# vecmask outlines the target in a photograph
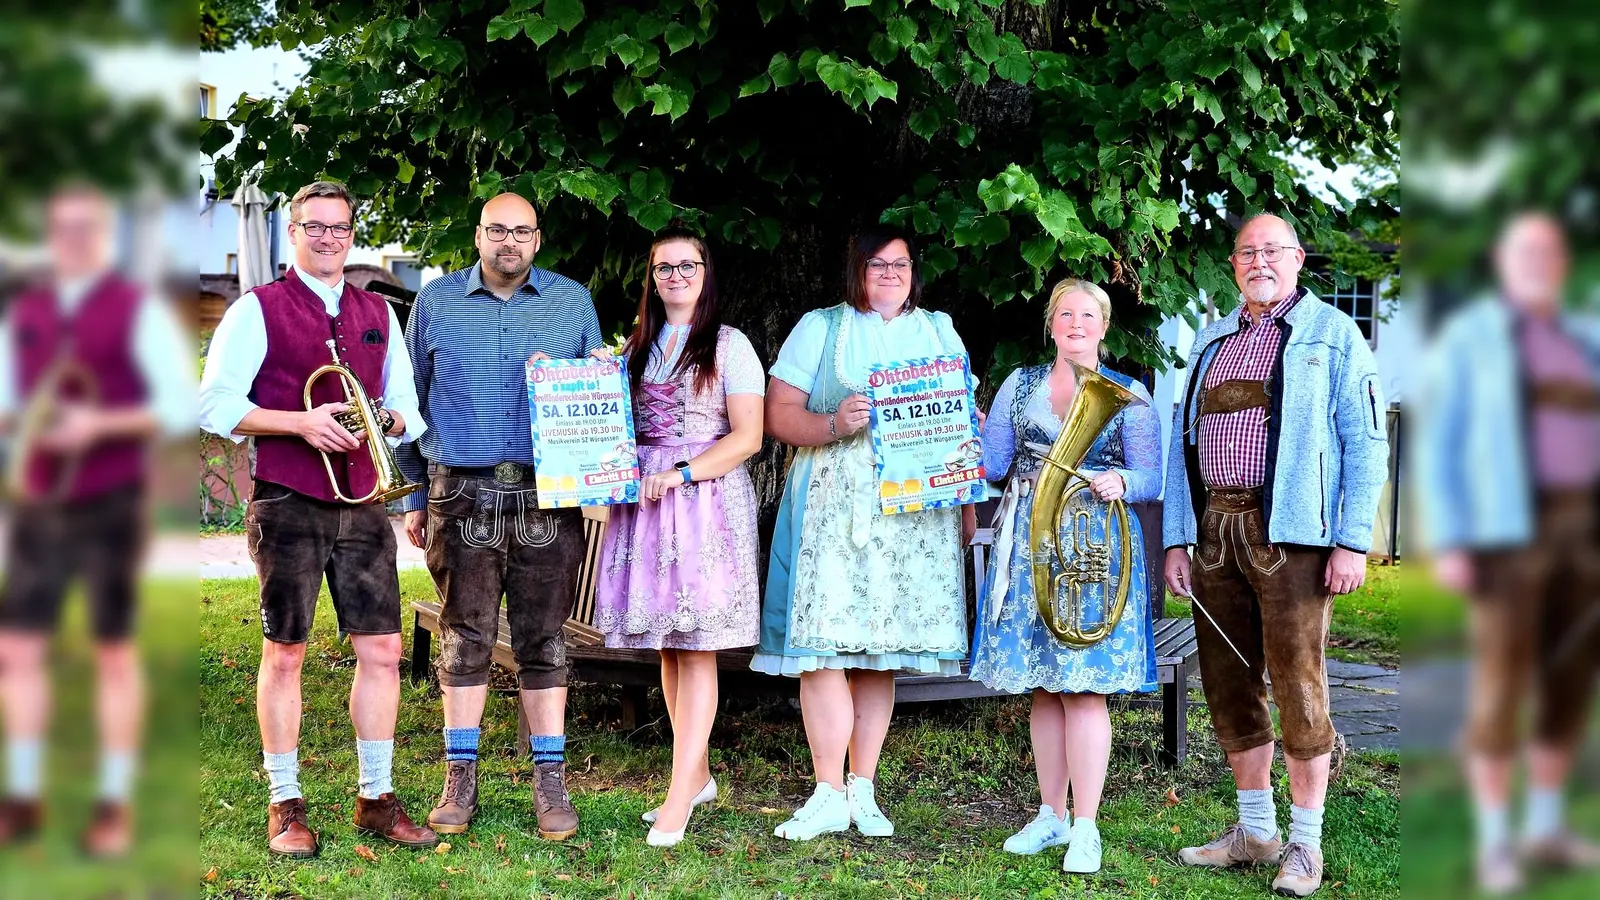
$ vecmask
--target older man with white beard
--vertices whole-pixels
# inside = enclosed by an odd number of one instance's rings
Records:
[[[1219,868],[1279,861],[1282,866],[1271,887],[1282,895],[1305,897],[1318,890],[1322,877],[1321,831],[1332,750],[1337,740],[1329,713],[1324,652],[1333,597],[1361,586],[1377,502],[1386,473],[1387,446],[1381,389],[1372,353],[1354,321],[1297,284],[1305,256],[1292,227],[1279,217],[1262,214],[1243,224],[1230,257],[1242,302],[1239,309],[1200,332],[1190,356],[1182,405],[1175,415],[1164,497],[1165,582],[1174,595],[1193,598],[1203,686],[1217,736],[1235,776],[1241,819],[1210,844],[1179,851],[1184,864]],[[1267,700],[1267,675],[1279,713],[1293,804],[1288,844],[1279,835],[1271,779],[1275,732]]]

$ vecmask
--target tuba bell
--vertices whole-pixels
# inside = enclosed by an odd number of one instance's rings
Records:
[[[83,459],[83,453],[59,457],[55,477],[48,490],[36,491],[30,481],[31,468],[41,455],[38,444],[43,434],[56,424],[63,402],[70,400],[95,405],[100,397],[98,381],[85,366],[71,357],[64,355],[54,360],[45,370],[33,387],[27,404],[20,413],[5,472],[6,495],[16,501],[58,501],[64,498],[76,477]]]
[[[1089,509],[1071,508],[1077,495],[1090,491],[1088,478],[1078,470],[1101,431],[1119,411],[1131,405],[1143,405],[1143,399],[1109,379],[1070,360],[1077,382],[1076,392],[1038,478],[1030,520],[1029,548],[1037,607],[1045,626],[1061,643],[1076,649],[1084,649],[1106,638],[1120,620],[1128,598],[1133,546],[1127,504],[1120,498],[1110,501],[1107,513],[1107,540],[1095,541],[1092,537]],[[1100,625],[1088,628],[1083,621],[1084,590],[1100,583],[1108,600],[1106,613]],[[1119,537],[1120,574],[1112,585],[1110,531],[1114,529]],[[1062,530],[1071,534],[1071,546],[1063,548]]]
[[[316,381],[326,374],[332,374],[339,378],[345,394],[345,402],[352,408],[336,416],[339,422],[354,435],[363,436],[377,476],[373,490],[360,497],[347,497],[341,491],[328,454],[319,449],[334,494],[340,501],[351,504],[364,504],[375,500],[386,503],[421,489],[423,485],[408,482],[400,470],[386,441],[379,420],[380,405],[369,397],[351,368],[339,358],[336,342],[330,339],[326,344],[332,354],[333,362],[315,369],[306,381],[303,394],[306,411],[314,409],[312,390]]]

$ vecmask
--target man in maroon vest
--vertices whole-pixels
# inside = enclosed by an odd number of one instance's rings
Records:
[[[354,202],[342,184],[318,181],[299,190],[291,201],[288,236],[296,262],[283,278],[245,294],[227,310],[212,339],[201,384],[200,423],[205,430],[237,440],[255,438],[255,483],[246,518],[249,546],[260,577],[260,609],[264,638],[256,698],[264,761],[271,788],[268,816],[269,850],[295,859],[313,856],[318,848],[298,781],[297,747],[301,714],[300,674],[324,572],[340,629],[351,635],[357,661],[350,700],[361,775],[355,815],[356,827],[410,847],[432,847],[439,841],[434,832],[409,820],[392,786],[393,739],[399,698],[400,608],[395,536],[382,503],[340,503],[323,459],[330,459],[339,493],[353,498],[369,493],[377,478],[367,447],[334,416],[348,410],[338,378],[319,378],[312,391],[313,409],[306,410],[302,392],[314,369],[332,361],[329,340],[372,398],[383,398],[382,424],[391,443],[415,439],[426,427],[417,411],[413,373],[395,315],[382,298],[344,282],[344,265],[352,240]]]
[[[68,586],[83,578],[95,644],[98,724],[102,746],[98,803],[82,842],[96,856],[120,855],[129,848],[133,834],[129,804],[142,712],[142,683],[132,631],[139,561],[144,533],[145,444],[159,432],[171,437],[192,433],[192,385],[179,361],[191,351],[167,304],[111,271],[113,207],[94,187],[78,186],[57,192],[47,206],[48,276],[16,297],[0,326],[0,412],[12,437],[7,483],[12,504],[4,589],[0,593],[0,701],[5,711],[7,790],[0,807],[0,844],[36,831],[41,817],[41,763],[50,707],[47,653]]]

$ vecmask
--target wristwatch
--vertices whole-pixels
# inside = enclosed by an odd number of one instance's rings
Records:
[[[680,460],[674,464],[675,469],[679,471],[682,476],[684,484],[692,483],[692,478],[688,462]]]

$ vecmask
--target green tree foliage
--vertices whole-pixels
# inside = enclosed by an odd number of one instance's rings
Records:
[[[263,0],[199,0],[199,45],[202,52],[221,52],[242,44],[255,44],[267,39],[273,34],[274,17],[272,8]]]
[[[216,169],[223,186],[259,167],[264,189],[289,192],[319,175],[343,179],[364,198],[368,241],[404,241],[436,264],[468,264],[477,206],[498,191],[518,191],[541,208],[547,240],[539,262],[587,281],[611,322],[626,323],[638,294],[649,233],[679,219],[711,236],[734,319],[769,360],[799,313],[837,300],[846,233],[864,222],[883,220],[913,228],[923,242],[929,305],[952,311],[980,369],[998,373],[1040,349],[1041,294],[1060,276],[1085,276],[1108,286],[1117,304],[1110,349],[1136,367],[1170,362],[1153,326],[1189,308],[1196,288],[1236,298],[1225,257],[1232,237],[1220,216],[1262,210],[1288,215],[1310,241],[1375,226],[1394,211],[1382,198],[1333,209],[1295,181],[1290,148],[1329,163],[1364,151],[1392,161],[1398,72],[1397,11],[1390,2],[1269,0],[1265,3],[1019,0],[802,0],[598,2],[579,0],[467,0],[451,4],[364,0],[306,0],[280,6],[271,39],[316,50],[309,79],[282,101],[239,102],[228,121],[245,136]],[[203,132],[203,151],[216,154],[233,137],[220,121]]]

